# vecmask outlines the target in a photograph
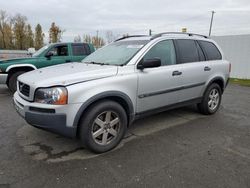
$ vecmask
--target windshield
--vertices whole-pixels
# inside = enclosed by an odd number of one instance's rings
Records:
[[[41,48],[32,55],[33,57],[37,57],[41,55],[39,54],[42,54],[47,48],[48,50],[49,45],[47,45]]]
[[[133,40],[129,41],[120,41],[112,43],[109,45],[99,49],[95,52],[86,57],[82,62],[87,63],[105,64],[114,65],[123,65],[127,64],[132,57],[149,41],[146,40]]]

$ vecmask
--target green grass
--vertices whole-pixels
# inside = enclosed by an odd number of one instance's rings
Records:
[[[250,87],[250,80],[248,79],[244,79],[230,78],[229,82],[234,84],[243,85],[241,86],[246,86]]]

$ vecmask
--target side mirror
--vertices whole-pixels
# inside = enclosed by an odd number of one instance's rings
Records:
[[[46,58],[50,59],[50,57],[54,55],[53,52],[49,51],[45,56]]]
[[[161,66],[161,60],[158,58],[152,58],[154,59],[149,59],[143,60],[142,58],[142,61],[137,65],[137,69],[143,70],[145,68],[153,68]]]

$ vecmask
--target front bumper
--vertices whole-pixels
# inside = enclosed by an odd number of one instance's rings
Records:
[[[0,73],[0,84],[6,84],[8,75],[7,73]]]
[[[55,133],[72,138],[76,136],[76,127],[71,126],[67,125],[67,121],[68,117],[67,112],[67,108],[64,107],[69,105],[60,106],[41,104],[28,102],[20,97],[17,92],[16,92],[13,99],[15,108],[19,115],[23,117],[29,124],[37,128],[48,130]],[[42,107],[37,107],[39,106],[44,106]],[[47,106],[47,108],[43,107]]]

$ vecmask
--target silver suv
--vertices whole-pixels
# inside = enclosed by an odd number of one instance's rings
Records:
[[[205,36],[187,33],[162,33],[152,36],[130,36],[121,38],[91,54],[80,63],[70,63],[37,70],[21,75],[18,79],[18,90],[14,95],[14,103],[17,110],[28,123],[36,127],[52,131],[67,136],[80,138],[83,145],[94,152],[101,153],[112,149],[120,142],[129,126],[135,119],[153,113],[157,113],[172,108],[193,104],[197,104],[200,111],[204,114],[214,114],[220,106],[222,94],[227,84],[231,67],[229,62],[225,60],[222,52],[214,41]]]

